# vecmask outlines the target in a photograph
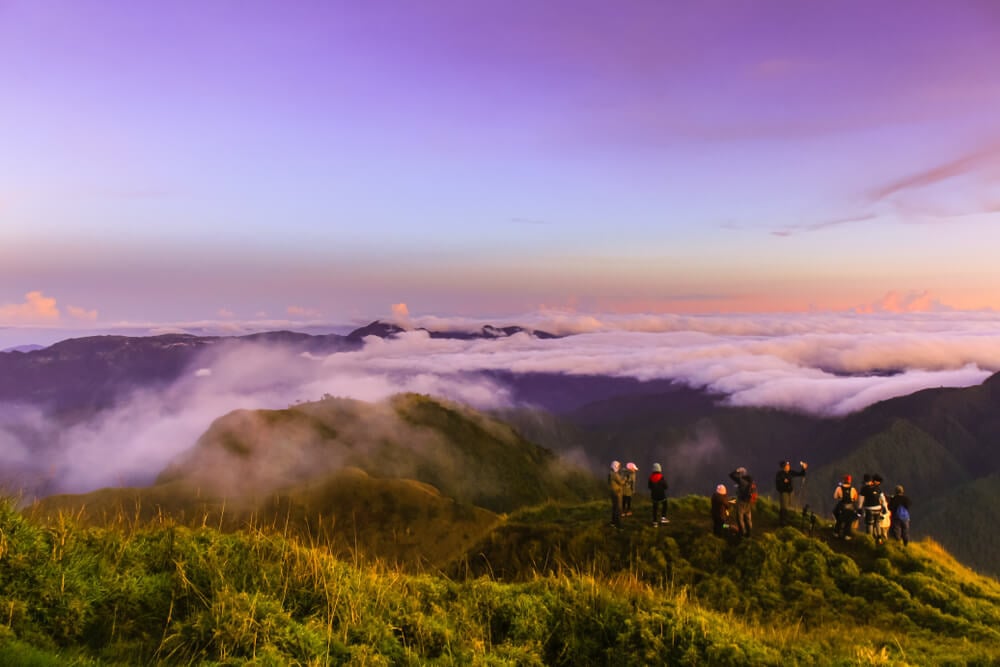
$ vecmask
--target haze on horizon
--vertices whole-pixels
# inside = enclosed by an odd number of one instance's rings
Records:
[[[554,1],[533,3],[263,2],[6,1],[0,9],[0,326],[96,330],[137,323],[230,322],[349,323],[376,319],[395,303],[423,315],[509,319],[524,313],[750,313],[816,311],[1000,310],[996,255],[1000,233],[1000,6],[993,2],[691,3],[635,2],[626,9],[609,3]]]

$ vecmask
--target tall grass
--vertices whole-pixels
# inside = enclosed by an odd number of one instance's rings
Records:
[[[557,539],[545,519],[577,517],[590,560],[563,560],[557,569],[536,560],[536,567],[511,579],[421,573],[364,557],[343,559],[274,523],[226,533],[214,526],[190,527],[176,524],[166,515],[140,521],[140,512],[123,513],[101,528],[84,526],[76,515],[63,514],[45,522],[23,516],[8,502],[0,503],[0,664],[62,664],[453,665],[594,665],[701,664],[723,665],[992,663],[999,660],[1000,587],[935,554],[937,546],[914,544],[911,552],[880,551],[860,543],[851,557],[795,532],[762,535],[756,544],[731,545],[694,529],[667,535],[652,528],[631,528],[611,541],[587,506],[550,506],[512,518],[503,525],[535,525]],[[652,541],[674,542],[657,556],[672,567],[673,577],[653,575],[662,562],[644,560]],[[621,549],[627,557],[603,558],[602,553]]]

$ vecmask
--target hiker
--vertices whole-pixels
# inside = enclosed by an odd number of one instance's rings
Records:
[[[625,471],[623,475],[625,484],[624,487],[622,502],[622,516],[631,516],[632,497],[635,491],[636,478],[638,469],[637,465],[633,462],[628,462],[625,467]]]
[[[790,461],[786,460],[779,461],[779,469],[776,474],[775,482],[777,491],[779,495],[779,522],[781,526],[786,525],[788,520],[788,513],[792,506],[793,480],[794,477],[805,477],[808,464],[800,460],[800,471],[792,471]]]
[[[617,460],[611,462],[608,477],[608,486],[612,504],[612,514],[611,525],[616,528],[621,528],[622,507],[622,502],[625,483],[624,477],[620,471],[621,464]]]
[[[883,511],[887,511],[887,504],[880,488],[881,476],[865,474],[863,487],[860,492],[861,503],[864,514],[866,533],[872,536],[878,544],[885,540],[881,528],[881,522]],[[874,480],[877,476],[879,481]]]
[[[711,512],[713,523],[713,531],[716,536],[722,537],[725,528],[729,513],[729,499],[727,493],[727,487],[723,484],[719,484],[711,498]]]
[[[907,546],[909,542],[910,508],[910,500],[905,494],[903,485],[896,485],[893,496],[888,500],[888,507],[892,518],[890,532],[890,536],[896,539],[901,539],[904,546]]]
[[[650,489],[652,502],[652,525],[656,526],[670,522],[666,517],[667,507],[667,496],[668,484],[666,479],[662,472],[661,464],[657,462],[653,464],[652,471],[648,480],[648,488]]]
[[[834,529],[835,537],[847,540],[852,539],[852,527],[857,517],[857,506],[858,494],[852,485],[852,478],[850,474],[845,474],[835,490],[833,496],[837,503],[834,510],[834,515],[836,522]]]
[[[757,496],[756,484],[752,476],[748,475],[746,467],[740,467],[730,473],[730,478],[737,483],[736,518],[739,535],[744,538],[749,538],[751,534],[752,522],[752,508]]]

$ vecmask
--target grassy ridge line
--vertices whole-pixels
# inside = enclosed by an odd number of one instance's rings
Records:
[[[360,469],[348,468],[324,478],[273,492],[232,498],[215,496],[208,490],[181,482],[168,482],[145,488],[109,488],[82,495],[47,496],[25,509],[28,514],[44,524],[58,521],[60,516],[72,516],[80,526],[102,526],[128,530],[128,525],[145,525],[153,522],[192,527],[211,527],[224,532],[248,529],[286,534],[327,549],[343,558],[362,553],[412,571],[435,570],[468,549],[499,521],[499,516],[487,510],[454,501],[430,486],[413,480],[373,478]]]
[[[180,456],[159,475],[156,485],[182,481],[230,497],[269,492],[321,478],[345,467],[358,467],[373,477],[414,479],[429,484],[457,501],[501,513],[549,499],[578,500],[600,497],[602,486],[587,472],[558,459],[552,452],[525,440],[508,425],[461,405],[415,394],[399,394],[384,402],[375,404],[333,397],[283,410],[237,410],[216,420],[191,450]]]
[[[963,568],[932,543],[911,544],[911,550],[877,548],[860,540],[843,554],[792,529],[763,533],[749,542],[732,544],[705,533],[706,499],[693,497],[673,501],[673,523],[662,529],[635,523],[608,538],[603,504],[571,506],[552,504],[513,514],[498,529],[531,527],[549,535],[550,545],[573,532],[593,557],[585,568],[563,562],[557,573],[528,565],[514,581],[408,573],[397,566],[339,559],[327,551],[271,529],[230,532],[173,525],[165,516],[150,525],[123,516],[114,528],[85,527],[63,514],[46,525],[16,512],[8,502],[0,508],[0,617],[0,662],[6,664],[193,664],[552,664],[698,664],[733,665],[844,664],[993,664],[1000,659],[1000,585]],[[624,566],[605,572],[600,562],[617,557]],[[765,506],[760,513],[763,523],[774,510]],[[639,557],[658,552],[662,562]]]

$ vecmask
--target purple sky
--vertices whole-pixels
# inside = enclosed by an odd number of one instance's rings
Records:
[[[0,325],[71,328],[182,321],[353,322],[385,316],[399,303],[410,313],[505,318],[533,312],[696,313],[831,310],[890,311],[1000,308],[1000,4],[993,2],[382,2],[148,2],[0,0]]]

